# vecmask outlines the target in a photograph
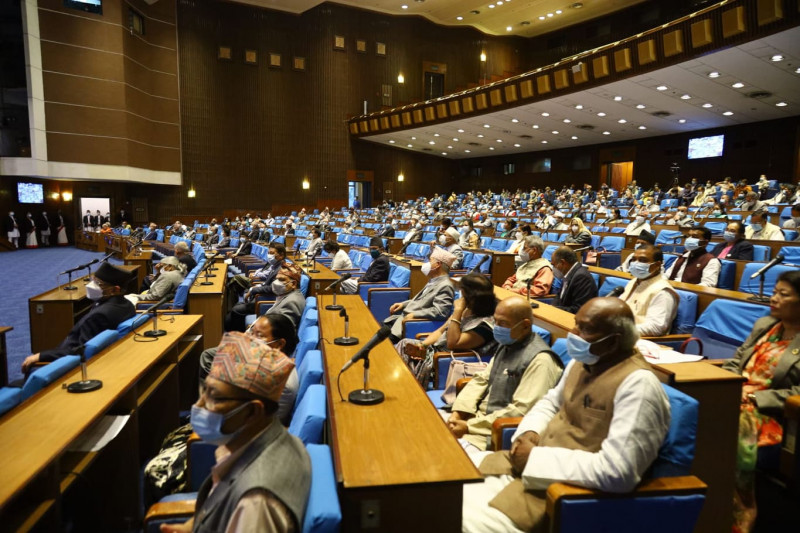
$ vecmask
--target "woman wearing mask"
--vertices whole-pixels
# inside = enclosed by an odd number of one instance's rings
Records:
[[[532,228],[526,224],[518,229],[515,234],[515,240],[511,242],[506,252],[515,254],[515,264],[518,266],[523,263],[519,255],[524,246],[524,238],[532,234]]]
[[[462,225],[459,240],[459,244],[462,248],[477,249],[479,244],[479,236],[476,230],[475,231],[473,221],[466,218]]]
[[[564,242],[568,245],[573,245],[579,248],[591,246],[592,234],[580,218],[576,217],[572,219],[569,229],[569,233]]]

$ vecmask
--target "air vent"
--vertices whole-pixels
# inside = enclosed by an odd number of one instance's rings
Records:
[[[579,129],[587,131],[590,131],[595,129],[595,126],[588,124],[582,124],[575,126]]]
[[[750,93],[749,93],[745,96],[755,99],[762,99],[767,98],[772,96],[772,93],[765,91],[755,91]]]
[[[667,111],[657,111],[650,114],[652,115],[652,116],[660,118],[665,118],[672,115],[673,114]]]
[[[476,146],[481,146],[481,144],[476,142],[469,142],[468,145],[471,146],[478,147]]]

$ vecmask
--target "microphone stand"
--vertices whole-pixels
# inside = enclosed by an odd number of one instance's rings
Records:
[[[85,353],[85,345],[81,345],[78,349],[80,358],[81,380],[70,384],[66,387],[68,392],[73,393],[83,393],[93,391],[101,388],[103,384],[101,380],[92,380],[88,379],[87,367]]]
[[[63,287],[63,291],[64,290],[70,291],[77,290],[76,286],[72,285],[72,270],[68,271],[67,270],[68,280],[68,285],[65,287]]]
[[[344,311],[344,306],[337,304],[337,295],[340,289],[341,285],[340,283],[336,288],[333,293],[333,303],[326,306],[325,307],[326,310],[337,311]],[[349,319],[346,318],[346,324],[349,324]],[[347,333],[344,334],[347,336]]]
[[[770,297],[763,294],[764,289],[765,277],[766,271],[759,275],[759,294],[749,297],[747,301],[751,301],[765,303],[770,301]]]
[[[335,338],[333,343],[336,345],[351,346],[359,343],[359,339],[355,337],[351,337],[349,334],[349,317],[344,307],[340,306],[341,308],[340,312],[340,316],[344,317],[344,336]]]
[[[526,287],[526,291],[527,301],[531,308],[534,309],[539,308],[539,303],[535,301],[531,302],[530,295],[530,289],[531,285],[534,280],[533,276],[528,281]]]
[[[156,309],[152,310],[153,316],[153,329],[151,330],[145,331],[143,335],[147,337],[158,337],[166,335],[166,331],[164,330],[158,329],[158,313]],[[153,307],[159,307],[157,305]]]
[[[375,389],[370,389],[369,384],[369,369],[370,365],[369,358],[368,353],[364,358],[364,382],[362,390],[353,390],[348,396],[348,400],[352,403],[358,405],[376,405],[382,403],[385,398],[384,393]]]
[[[308,270],[309,273],[318,273],[321,271],[316,268],[316,258],[318,254],[318,252],[312,256],[312,269]]]
[[[209,272],[210,268],[206,268],[204,269],[205,273],[205,277],[204,281],[199,283],[200,284],[198,285],[205,286],[213,285],[214,282],[208,280],[209,277],[216,277],[216,275],[210,275]],[[212,264],[210,261],[208,265]]]

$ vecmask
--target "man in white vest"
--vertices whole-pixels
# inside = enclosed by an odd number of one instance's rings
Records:
[[[626,286],[620,298],[630,306],[633,312],[638,332],[641,336],[657,336],[669,334],[673,322],[676,316],[679,302],[678,294],[668,281],[662,277],[661,273],[663,261],[663,254],[661,248],[651,245],[644,245],[637,249],[629,266],[629,270],[633,278]]]

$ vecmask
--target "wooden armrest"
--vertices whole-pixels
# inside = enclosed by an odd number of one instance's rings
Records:
[[[162,502],[152,505],[148,510],[145,518],[145,522],[152,520],[184,516],[188,519],[194,515],[196,504],[196,500],[184,500],[180,501]]]
[[[663,342],[682,342],[692,337],[692,334],[671,334],[669,335],[660,336],[652,337],[642,337],[642,339],[648,340],[656,343]]]
[[[788,419],[800,419],[800,395],[794,395],[796,396],[791,396],[786,400],[784,410],[784,416]]]
[[[462,378],[457,381],[456,386],[456,394],[460,393],[460,392],[467,384],[473,378]]]
[[[502,434],[505,429],[518,427],[521,422],[523,417],[505,417],[501,418],[495,419],[492,425],[491,442],[492,450],[498,451],[502,449]]]

